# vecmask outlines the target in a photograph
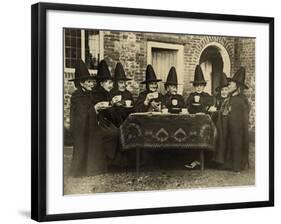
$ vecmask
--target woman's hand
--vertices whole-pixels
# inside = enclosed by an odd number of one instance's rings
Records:
[[[159,111],[159,103],[155,102],[156,101],[151,101],[150,105],[151,105],[154,111]]]
[[[98,113],[103,107],[103,106],[102,102],[98,102],[98,103],[94,105],[95,111]]]
[[[146,96],[144,103],[147,107],[148,106],[150,101],[153,99],[154,99],[154,94],[152,93],[148,93]]]
[[[121,95],[117,95],[113,97],[111,101],[112,106],[113,105],[121,101]]]
[[[211,106],[208,110],[208,112],[216,112],[217,110],[218,109],[214,106]]]

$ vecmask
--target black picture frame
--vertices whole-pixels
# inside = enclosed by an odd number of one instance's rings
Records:
[[[31,33],[32,37],[31,42],[31,54],[32,64],[31,68],[32,102],[31,113],[32,127],[32,152],[31,159],[32,163],[31,170],[32,177],[31,188],[32,195],[31,206],[31,218],[38,221],[70,220],[79,219],[107,217],[125,216],[155,214],[200,211],[230,209],[274,206],[274,18],[268,17],[261,17],[219,14],[201,13],[177,11],[169,11],[145,9],[110,7],[82,5],[45,3],[32,4],[32,13],[31,22],[32,28]],[[79,213],[59,214],[50,215],[46,214],[46,132],[47,125],[46,98],[46,31],[46,14],[48,10],[58,10],[78,12],[94,12],[131,15],[177,18],[185,18],[223,21],[246,22],[260,23],[269,25],[269,100],[269,191],[269,200],[265,201],[205,205],[188,206],[164,207],[143,209],[121,210]]]

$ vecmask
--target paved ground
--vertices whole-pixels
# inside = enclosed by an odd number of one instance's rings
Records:
[[[254,144],[252,144],[250,148],[250,168],[240,173],[236,173],[228,171],[206,168],[202,174],[199,170],[189,170],[184,167],[184,162],[181,155],[173,161],[166,164],[160,163],[154,166],[147,167],[142,169],[138,177],[136,174],[134,168],[119,168],[111,169],[108,173],[101,175],[77,178],[69,176],[69,172],[72,153],[72,147],[65,147],[64,154],[64,169],[65,173],[64,182],[64,194],[85,194],[101,192],[119,192],[134,191],[155,190],[176,189],[199,188],[213,187],[234,186],[251,185],[255,184]]]

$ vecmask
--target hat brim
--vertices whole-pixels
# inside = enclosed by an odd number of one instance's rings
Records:
[[[119,79],[114,79],[114,81],[129,81],[133,79],[128,78],[121,78]]]
[[[249,89],[249,87],[243,83],[234,79],[230,78],[227,78],[228,81],[232,81],[237,83],[239,85],[245,88],[245,89]]]
[[[197,84],[202,84],[206,85],[208,83],[205,81],[190,81],[190,83]]]
[[[160,82],[163,80],[161,79],[156,79],[152,80],[146,80],[140,83],[143,84],[144,84],[152,82]]]
[[[101,78],[97,78],[97,81],[112,80],[113,82],[114,78],[112,77],[103,77]]]
[[[218,92],[219,91],[223,88],[228,86],[228,83],[227,85],[221,86],[216,87],[215,90],[216,91]]]
[[[95,76],[83,76],[81,77],[80,77],[68,80],[69,81],[76,81],[91,80],[97,80],[97,77]]]
[[[184,85],[181,83],[169,82],[165,82],[165,85]]]

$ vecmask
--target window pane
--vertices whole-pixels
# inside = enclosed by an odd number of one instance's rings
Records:
[[[68,29],[65,29],[65,35],[70,35],[70,29],[66,28]]]
[[[66,37],[65,40],[65,46],[70,46],[70,37]]]
[[[71,67],[71,60],[70,59],[66,59],[66,62],[65,63],[66,67]]]
[[[76,29],[70,29],[70,35],[74,37],[75,35],[76,37],[77,33]]]
[[[65,51],[65,56],[69,58],[71,57],[71,48],[66,48]]]

